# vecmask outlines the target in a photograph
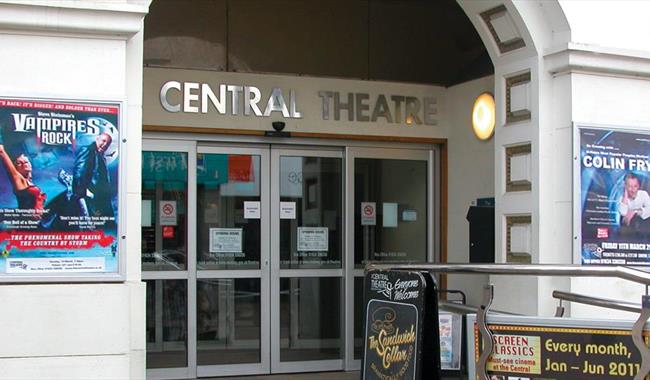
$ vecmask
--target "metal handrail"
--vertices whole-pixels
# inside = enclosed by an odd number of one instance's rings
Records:
[[[552,292],[553,299],[554,298],[571,302],[584,304],[629,312],[640,313],[642,309],[640,304],[609,299],[593,297],[580,294],[565,292],[556,290]]]
[[[629,267],[588,267],[577,265],[539,264],[437,264],[430,263],[397,264],[388,264],[370,263],[366,266],[366,270],[393,270],[397,269],[410,270],[424,270],[437,273],[478,274],[505,275],[526,275],[551,276],[596,277],[614,277],[650,286],[650,273]]]
[[[453,312],[461,315],[474,314],[477,312],[478,306],[466,304],[461,304],[452,302],[444,301],[439,301],[438,303],[440,309]],[[505,315],[516,316],[522,314],[513,313],[509,312],[490,309],[490,314],[501,315]]]

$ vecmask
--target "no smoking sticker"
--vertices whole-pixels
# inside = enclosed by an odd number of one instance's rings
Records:
[[[376,202],[361,202],[361,225],[376,225]]]
[[[163,226],[177,226],[177,206],[176,201],[170,201],[164,200],[166,201],[160,201],[159,206],[159,210],[160,218],[159,223]]]

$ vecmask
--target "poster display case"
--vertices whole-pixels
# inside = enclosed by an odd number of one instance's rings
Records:
[[[123,102],[105,101],[85,101],[19,98],[0,98],[0,282],[120,281],[124,279],[123,236],[120,216],[124,169],[122,132]]]
[[[612,265],[643,266],[650,265],[650,246],[647,242],[650,235],[650,144],[650,134],[646,131],[615,127],[576,125],[575,130],[574,157],[574,220],[575,262],[585,265]]]

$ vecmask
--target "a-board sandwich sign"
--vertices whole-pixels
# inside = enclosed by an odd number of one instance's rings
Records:
[[[9,282],[23,281],[120,280],[123,275],[123,261],[120,256],[119,227],[120,156],[121,102],[90,102],[34,99],[0,98],[0,281]]]
[[[640,266],[650,265],[650,133],[639,131],[626,130],[616,127],[602,127],[576,126],[575,161],[575,185],[576,193],[574,197],[577,252],[579,252],[576,262],[591,265],[623,265]]]
[[[487,363],[487,371],[491,379],[544,380],[577,380],[634,379],[640,368],[641,356],[633,343],[630,330],[598,328],[599,327],[584,328],[553,326],[520,325],[505,323],[488,324],[493,334],[493,352]],[[482,350],[482,341],[476,324],[474,324],[474,341],[475,359],[477,363]]]
[[[366,303],[364,350],[361,379],[389,379],[393,380],[410,379],[438,379],[440,375],[440,362],[437,297],[436,281],[427,273],[408,271],[367,271],[364,287]]]

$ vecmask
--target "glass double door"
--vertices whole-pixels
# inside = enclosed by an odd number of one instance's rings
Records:
[[[162,378],[219,376],[295,372],[343,369],[344,356],[343,179],[343,151],[335,150],[261,146],[228,147],[198,145],[192,142],[147,141],[143,150],[143,277],[147,282],[147,358],[150,377]]]

